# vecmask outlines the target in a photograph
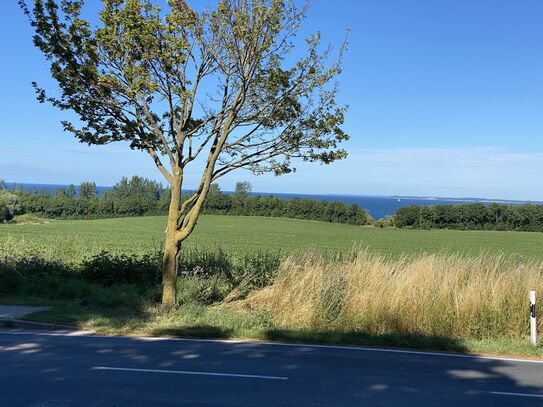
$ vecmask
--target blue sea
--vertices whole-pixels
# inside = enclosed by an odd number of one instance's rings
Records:
[[[283,198],[289,199],[298,197],[301,198],[308,198],[327,201],[341,201],[348,205],[355,204],[364,209],[375,219],[380,219],[395,214],[399,208],[412,205],[460,204],[473,203],[481,203],[485,204],[494,203],[498,203],[514,205],[521,205],[527,203],[526,201],[512,201],[496,200],[477,198],[461,198],[429,197],[393,196],[375,196],[353,195],[325,195],[281,194],[262,193],[258,192],[254,195],[272,195]],[[529,202],[532,203],[540,203],[538,202]]]
[[[457,198],[435,197],[393,196],[375,196],[353,195],[311,194],[271,193],[263,192],[253,192],[253,195],[258,195],[267,196],[272,195],[281,198],[289,199],[296,198],[307,198],[328,201],[341,201],[348,205],[353,203],[363,208],[375,219],[380,219],[390,215],[394,215],[400,207],[412,205],[460,204],[471,203],[481,203],[486,204],[495,202],[504,204],[519,205],[527,203],[535,203],[540,204],[541,202],[511,201],[474,198]],[[37,184],[23,183],[15,185],[20,186],[26,191],[46,191],[53,195],[59,188],[67,188],[67,185],[53,184]],[[99,194],[112,188],[105,186],[97,186],[97,191]],[[8,188],[13,187],[14,183],[6,183]]]

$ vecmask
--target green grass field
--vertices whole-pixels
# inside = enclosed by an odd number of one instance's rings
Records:
[[[403,254],[438,253],[459,253],[463,255],[472,255],[482,253],[501,253],[529,259],[543,260],[543,233],[479,231],[417,230],[385,229],[276,218],[222,216],[202,216],[193,235],[186,241],[185,245],[199,248],[220,247],[229,252],[268,251],[281,251],[285,253],[307,249],[314,249],[326,252],[347,252],[356,247],[362,247],[381,254],[396,256]],[[161,247],[165,223],[165,217],[142,217],[95,220],[53,221],[45,224],[0,225],[0,256],[21,251],[30,254],[38,251],[68,261],[77,261],[82,258],[105,250],[116,253],[146,253]]]

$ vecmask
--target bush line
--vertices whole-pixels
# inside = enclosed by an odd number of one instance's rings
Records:
[[[10,220],[15,216],[25,212],[52,219],[89,219],[167,214],[170,197],[170,191],[154,181],[135,176],[130,179],[124,178],[111,189],[98,195],[94,183],[82,183],[78,189],[74,186],[59,189],[54,196],[45,191],[24,192],[21,187],[16,194],[3,192],[13,200],[17,195],[20,200],[15,214],[6,209],[6,215],[0,218],[0,222]],[[358,225],[368,225],[373,219],[362,209],[354,204],[348,206],[340,201],[331,202],[312,199],[284,199],[273,196],[255,196],[246,191],[228,195],[220,190],[215,183],[207,198],[203,213],[208,214],[279,217]],[[15,207],[12,202],[10,208]]]

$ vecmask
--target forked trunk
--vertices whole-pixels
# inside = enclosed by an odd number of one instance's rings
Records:
[[[163,306],[170,307],[176,306],[177,302],[176,296],[177,288],[177,278],[178,262],[180,253],[181,243],[176,237],[176,234],[180,215],[179,214],[181,195],[181,179],[174,179],[171,185],[171,198],[169,208],[163,259],[162,274],[162,282],[163,286],[162,301]]]

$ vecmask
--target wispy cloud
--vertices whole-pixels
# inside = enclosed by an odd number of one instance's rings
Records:
[[[267,188],[278,192],[288,190],[293,193],[303,189],[312,193],[342,193],[357,194],[447,196],[471,196],[489,198],[541,200],[543,195],[543,153],[535,152],[516,152],[504,148],[483,146],[463,148],[417,148],[363,149],[351,150],[348,159],[328,166],[301,165],[297,174],[283,179],[267,179],[265,183],[256,178],[252,179],[261,191]]]
[[[354,160],[363,160],[373,162],[387,163],[408,162],[432,162],[445,160],[450,163],[454,162],[467,163],[492,163],[497,162],[524,163],[528,162],[533,163],[543,162],[543,153],[511,152],[504,148],[496,147],[473,147],[471,148],[404,148],[382,149],[359,149],[351,151],[346,162],[351,162]]]

